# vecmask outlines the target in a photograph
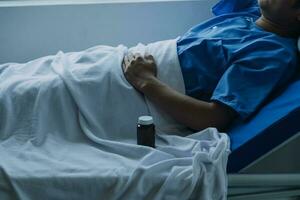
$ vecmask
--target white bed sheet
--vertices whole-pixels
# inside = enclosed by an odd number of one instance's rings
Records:
[[[67,53],[60,52],[56,55],[41,58],[24,64],[8,63],[0,66],[0,194],[0,200],[16,199],[128,199],[226,199],[227,187],[226,167],[229,150],[229,140],[227,136],[212,128],[183,138],[177,135],[189,133],[187,129],[157,109],[128,83],[122,74],[121,61],[127,51],[153,54],[158,66],[158,77],[179,92],[184,92],[184,86],[176,51],[176,39],[145,45],[141,44],[129,49],[122,45],[117,47],[97,46],[81,52]],[[148,114],[153,115],[157,131],[157,149],[136,145],[136,121],[138,116]]]

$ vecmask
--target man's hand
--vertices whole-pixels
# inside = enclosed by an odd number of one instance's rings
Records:
[[[125,55],[123,61],[122,66],[125,77],[129,83],[135,87],[135,88],[141,92],[147,83],[155,79],[156,79],[157,71],[157,67],[154,59],[152,55],[148,54],[145,54],[145,57],[141,56],[141,54],[137,53],[135,54],[131,54]]]
[[[146,55],[143,57],[139,54],[131,55],[125,56],[123,62],[123,70],[126,78],[135,88],[141,92],[153,103],[160,109],[168,114],[180,123],[181,123],[194,130],[202,130],[208,127],[215,127],[221,130],[227,127],[235,117],[236,113],[228,107],[214,102],[207,102],[195,99],[180,93],[173,89],[156,78],[157,70],[155,62],[152,55]]]

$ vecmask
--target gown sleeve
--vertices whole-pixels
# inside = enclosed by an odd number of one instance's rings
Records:
[[[296,68],[295,60],[295,56],[284,47],[279,44],[267,43],[262,41],[245,49],[237,56],[240,58],[232,63],[222,76],[213,92],[211,99],[213,101],[217,101],[230,107],[237,112],[242,119],[246,119],[254,113],[276,87],[280,85],[281,86],[291,78]]]

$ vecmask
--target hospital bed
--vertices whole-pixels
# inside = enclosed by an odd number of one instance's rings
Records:
[[[286,88],[282,89],[275,94],[270,102],[261,109],[252,119],[245,123],[241,122],[237,122],[229,131],[229,135],[231,139],[231,148],[232,152],[229,157],[227,169],[229,174],[228,181],[229,184],[228,199],[236,200],[240,199],[244,200],[251,199],[287,199],[300,199],[300,163],[298,155],[300,151],[298,150],[300,143],[300,80],[298,75],[293,82]]]
[[[228,198],[233,200],[237,199],[241,199],[245,200],[250,199],[297,199],[300,195],[300,168],[296,160],[298,152],[290,150],[300,144],[300,93],[300,81],[295,81],[288,89],[279,94],[275,99],[266,106],[251,120],[246,124],[240,123],[235,125],[229,132],[232,143],[232,152],[229,158],[228,166],[229,178],[228,176],[229,186]],[[103,39],[107,44],[108,38],[93,30],[94,34],[98,36],[95,40],[100,44]],[[161,31],[152,31],[151,36],[155,39],[153,32],[162,35]],[[67,25],[67,29],[72,31],[72,33],[79,33],[79,31],[74,31]],[[98,11],[102,6],[93,7],[97,9],[97,13],[107,13]],[[2,45],[6,52],[11,52],[6,49],[10,45]],[[292,94],[291,99],[285,99],[285,95],[289,96],[289,92]],[[25,39],[27,41],[26,33],[21,32]],[[203,8],[207,2],[203,1],[203,5],[198,3]],[[288,153],[289,158],[294,158],[290,160],[285,157]],[[287,164],[283,165],[288,160],[292,165]],[[204,13],[207,9],[203,9],[200,13]],[[49,14],[52,8],[48,6]],[[134,41],[136,41],[136,37],[132,36]],[[21,31],[13,31],[18,34]],[[48,30],[45,28],[38,31]],[[30,42],[34,41],[28,40],[28,42],[33,46]],[[196,13],[190,12],[193,16]],[[50,27],[48,22],[45,25]],[[117,37],[112,34],[112,38]],[[291,171],[292,166],[296,166]],[[60,29],[65,28],[61,25]],[[195,10],[199,8],[194,6]],[[169,32],[175,32],[173,29]],[[36,40],[37,37],[31,37]],[[2,28],[9,31],[10,29]],[[198,17],[194,17],[198,21]],[[31,22],[35,20],[27,20]],[[49,54],[45,51],[45,55]],[[80,10],[81,14],[84,11]],[[180,28],[180,25],[175,26]],[[93,35],[90,32],[89,36]],[[182,21],[188,21],[188,19]]]

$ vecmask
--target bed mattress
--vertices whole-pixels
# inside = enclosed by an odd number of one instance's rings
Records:
[[[231,148],[232,152],[229,158],[227,170],[230,174],[239,171],[257,159],[284,142],[296,134],[300,131],[300,88],[300,80],[296,80],[281,92],[277,92],[275,98],[266,105],[252,118],[246,122],[238,122],[232,126],[232,128],[228,131],[231,141]]]

